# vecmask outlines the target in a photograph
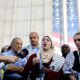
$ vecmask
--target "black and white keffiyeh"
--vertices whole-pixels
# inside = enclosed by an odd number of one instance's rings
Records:
[[[50,69],[53,71],[57,72],[61,69],[64,64],[65,60],[64,57],[61,56],[57,54],[54,54],[52,61],[50,65]]]

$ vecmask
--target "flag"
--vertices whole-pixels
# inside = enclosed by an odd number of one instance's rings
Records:
[[[63,27],[62,22],[62,0],[53,0],[53,36],[54,42],[53,42],[55,47],[58,49],[60,49],[61,43],[61,39],[62,35],[61,37],[62,32],[61,34],[62,30],[60,29]]]
[[[53,8],[53,19],[54,17],[53,22],[53,33],[54,43],[55,47],[60,48],[63,43],[64,45],[63,41],[64,37],[63,34],[64,30],[63,32],[63,27],[65,28],[65,26],[63,26],[63,20],[61,19],[63,18],[62,13],[63,15],[62,11],[62,7],[61,3],[62,5],[62,0],[53,0],[53,5],[54,3]],[[68,43],[65,44],[68,44],[70,46],[71,50],[75,50],[76,48],[75,43],[74,45],[73,37],[76,32],[78,32],[78,15],[77,8],[77,4],[76,0],[67,0],[67,3],[69,4],[66,4],[67,8],[67,12],[68,10],[67,14],[68,20],[67,18],[68,24],[67,22],[68,28],[67,29],[68,33],[67,31],[68,35],[67,37],[68,39]]]
[[[67,7],[68,11],[67,9],[68,13],[68,16],[67,14],[68,18],[68,38],[69,44],[72,50],[75,50],[76,48],[75,43],[74,45],[73,37],[76,32],[78,32],[78,18],[77,5],[77,1],[75,0],[67,0],[67,4],[68,2]]]

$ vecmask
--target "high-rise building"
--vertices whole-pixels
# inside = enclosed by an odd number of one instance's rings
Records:
[[[41,41],[42,36],[46,34],[51,34],[53,36],[54,40],[54,44],[56,47],[60,47],[63,43],[66,43],[70,45],[74,48],[76,48],[75,47],[72,40],[72,36],[73,36],[75,32],[80,31],[80,0],[0,0],[0,49],[5,45],[9,45],[12,39],[12,38],[17,37],[17,36],[22,38],[24,42],[24,46],[28,44],[29,42],[29,38],[28,40],[29,34],[30,32],[34,31],[38,32],[39,36]]]

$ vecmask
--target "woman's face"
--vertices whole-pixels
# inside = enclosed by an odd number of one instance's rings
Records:
[[[42,47],[44,50],[48,50],[52,47],[52,43],[50,38],[48,36],[44,36],[42,40]]]

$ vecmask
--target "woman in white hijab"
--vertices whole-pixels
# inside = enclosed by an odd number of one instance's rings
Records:
[[[42,40],[42,49],[40,53],[41,55],[41,57],[40,57],[42,61],[44,67],[45,73],[45,78],[43,79],[48,80],[60,80],[60,73],[61,75],[60,71],[64,63],[64,58],[59,55],[56,53],[55,52],[52,40],[51,40],[50,36],[44,36]]]
[[[52,40],[51,39],[49,36],[44,36],[42,39],[42,47],[38,53],[38,54],[35,53],[31,55],[26,67],[24,70],[25,71],[29,72],[30,69],[31,71],[30,72],[31,80],[60,80],[61,74],[61,69],[65,61],[65,59],[59,55],[55,53],[55,52]],[[25,70],[26,69],[28,70]]]

